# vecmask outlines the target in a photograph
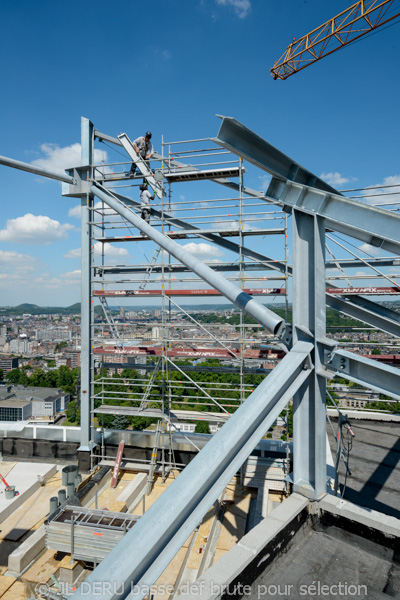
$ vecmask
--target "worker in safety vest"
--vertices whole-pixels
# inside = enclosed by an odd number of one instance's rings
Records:
[[[145,135],[138,138],[134,140],[133,145],[135,150],[138,154],[145,162],[148,168],[150,168],[149,161],[153,154],[154,153],[153,146],[150,140],[151,140],[152,135],[150,131],[147,131]],[[129,175],[135,175],[136,167],[135,163],[132,163]]]

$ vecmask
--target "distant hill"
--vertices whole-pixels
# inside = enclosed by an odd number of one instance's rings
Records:
[[[45,315],[60,314],[64,315],[73,314],[80,314],[81,307],[79,302],[69,307],[41,307],[34,304],[24,303],[14,307],[0,307],[0,316],[22,316],[23,314],[40,315]]]
[[[16,310],[22,310],[26,312],[30,311],[31,310],[39,309],[39,306],[34,304],[24,303],[15,307]]]

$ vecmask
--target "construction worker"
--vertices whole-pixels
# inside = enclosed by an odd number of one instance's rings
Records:
[[[150,224],[150,216],[151,212],[150,201],[154,200],[155,194],[151,195],[148,189],[148,185],[145,181],[140,187],[141,214],[141,218],[146,221],[146,223]],[[144,235],[143,233],[140,235]]]
[[[148,168],[150,169],[149,161],[153,154],[154,153],[153,146],[150,140],[151,140],[152,135],[150,131],[147,131],[145,135],[134,140],[133,145],[135,150],[138,154],[144,161]],[[132,163],[129,176],[135,175],[136,167],[135,163]]]

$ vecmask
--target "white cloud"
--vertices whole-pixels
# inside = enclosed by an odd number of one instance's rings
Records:
[[[203,257],[220,257],[223,255],[223,251],[219,248],[206,243],[196,243],[192,242],[186,244],[182,246],[188,253],[200,258]]]
[[[100,201],[99,201],[94,204],[94,210],[99,210],[104,209],[104,212],[100,213],[94,213],[94,220],[96,221],[103,220],[106,216],[108,221],[109,220],[116,217],[121,218],[117,212],[105,205]],[[81,204],[79,204],[69,209],[68,216],[73,217],[80,219],[81,217]]]
[[[395,175],[393,176],[384,177],[383,181],[372,186],[377,189],[366,190],[359,193],[363,196],[371,196],[362,198],[360,200],[368,204],[375,205],[385,204],[385,208],[391,209],[391,204],[400,204],[400,175]]]
[[[44,153],[45,157],[32,161],[32,164],[41,167],[57,171],[63,171],[69,168],[75,167],[81,165],[81,144],[77,143],[64,147],[60,147],[58,144],[46,143],[41,145],[41,151]],[[107,154],[104,150],[95,149],[94,154],[94,160],[96,164],[101,164],[102,161],[107,162]]]
[[[23,254],[18,253],[14,251],[4,251],[0,250],[0,270],[4,272],[4,271],[8,271],[23,273],[30,272],[34,270],[37,264],[37,260],[29,255]]]
[[[28,244],[37,244],[48,245],[57,241],[67,239],[68,235],[68,231],[75,228],[69,224],[63,224],[46,216],[40,215],[36,216],[30,213],[28,213],[23,216],[7,220],[6,228],[0,231],[0,240],[7,242],[16,242]]]
[[[72,249],[65,254],[64,253],[64,258],[72,258],[70,259],[80,258],[81,256],[81,249],[79,248],[75,248],[77,249]]]
[[[108,243],[107,243],[105,244],[104,245],[104,254],[107,256],[129,256],[129,253],[127,249],[114,246]],[[94,245],[94,250],[95,254],[101,254],[103,245],[101,242],[96,242]]]
[[[385,253],[378,247],[370,245],[370,244],[365,243],[358,247],[360,251],[370,256],[376,257],[380,256]]]
[[[323,172],[319,177],[324,180],[324,181],[330,185],[335,186],[340,186],[351,181],[356,181],[356,178],[353,178],[345,177],[338,172],[326,172],[328,173]]]
[[[262,190],[265,194],[267,190],[271,180],[271,176],[269,175],[259,175],[258,178],[260,179],[261,187]]]
[[[69,272],[68,272],[60,274],[60,278],[71,280],[75,280],[78,279],[80,280],[81,275],[81,271],[80,269]]]
[[[104,256],[129,256],[129,252],[124,248],[117,247],[106,243],[104,246]],[[71,249],[66,255],[65,253],[64,258],[80,258],[81,254],[81,248]],[[100,242],[96,242],[94,245],[94,254],[100,255],[102,251],[103,244]]]
[[[216,0],[217,4],[219,5],[232,7],[239,18],[243,19],[246,18],[251,9],[251,4],[250,0]]]
[[[73,207],[69,209],[68,214],[69,217],[75,217],[80,219],[81,217],[81,206],[80,204],[78,205]]]

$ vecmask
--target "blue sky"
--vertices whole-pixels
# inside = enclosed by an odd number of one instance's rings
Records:
[[[3,32],[0,39],[2,92],[0,96],[1,122],[0,154],[21,160],[60,168],[74,165],[79,154],[80,116],[89,117],[100,131],[116,136],[124,130],[133,138],[151,128],[156,150],[160,151],[160,139],[176,140],[211,137],[217,134],[219,123],[216,113],[234,117],[305,166],[336,185],[338,189],[400,183],[398,98],[399,92],[398,66],[400,40],[398,23],[311,66],[285,81],[274,81],[268,71],[293,39],[301,36],[352,4],[343,0],[324,2],[317,0],[209,0],[85,1],[64,3],[45,0],[39,2],[2,0],[0,11]],[[79,301],[79,256],[80,236],[75,199],[61,197],[61,184],[1,166],[0,259],[0,305],[16,305],[23,302],[63,306]],[[261,172],[249,169],[245,184],[261,190],[264,182]],[[141,249],[129,249],[129,261],[142,260]],[[230,257],[214,254],[203,247],[203,260],[215,257],[224,261]],[[121,156],[104,147],[106,160],[122,160]],[[257,248],[274,254],[274,241]],[[205,184],[204,193],[216,197],[215,186]],[[181,193],[190,198],[190,188]]]

